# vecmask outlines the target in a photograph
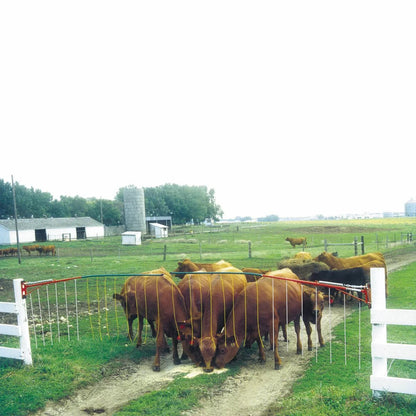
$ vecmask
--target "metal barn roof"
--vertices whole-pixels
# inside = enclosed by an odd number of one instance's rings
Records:
[[[20,219],[17,220],[19,230],[44,229],[64,228],[73,227],[94,227],[103,226],[103,224],[95,220],[90,217],[72,217],[70,218],[42,218]],[[15,230],[15,219],[8,219],[6,220],[0,220],[0,226],[2,226],[8,230]]]

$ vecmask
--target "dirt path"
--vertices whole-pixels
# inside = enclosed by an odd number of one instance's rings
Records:
[[[272,351],[267,351],[267,359],[265,364],[257,364],[257,346],[250,353],[244,353],[245,365],[236,377],[229,377],[219,392],[215,392],[201,400],[196,410],[181,413],[185,416],[215,416],[219,414],[223,416],[239,415],[246,416],[261,416],[271,403],[282,398],[290,393],[295,380],[303,374],[309,360],[315,359],[316,351],[306,352],[300,356],[296,354],[294,331],[292,325],[288,331],[289,343],[279,342],[279,351],[282,361],[282,368],[278,371],[274,370],[274,360]],[[191,364],[173,365],[171,355],[166,355],[161,359],[161,373],[156,373],[151,370],[152,359],[143,360],[138,367],[134,366],[125,367],[116,375],[106,378],[94,385],[81,390],[71,398],[61,402],[48,404],[45,408],[34,415],[38,416],[53,416],[62,415],[81,416],[99,414],[107,416],[112,415],[127,402],[148,392],[164,388],[177,374],[184,373],[189,378],[202,372],[200,368],[196,368]],[[344,319],[344,308],[340,305],[335,305],[330,312],[326,308],[322,322],[322,330],[324,339],[328,346],[332,328]],[[416,260],[415,256],[406,255],[395,259],[387,260],[389,272],[395,270],[411,262]],[[302,328],[302,345],[307,345],[305,332]],[[315,329],[313,325],[313,337],[315,338]],[[352,309],[347,308],[347,313]]]

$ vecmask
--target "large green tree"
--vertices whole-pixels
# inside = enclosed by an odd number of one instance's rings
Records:
[[[123,223],[123,188],[121,188],[114,201],[92,198],[85,199],[79,196],[72,197],[68,196],[61,196],[59,200],[55,200],[50,193],[31,188],[27,188],[15,182],[15,188],[18,217],[23,218],[62,217],[89,216],[107,225],[118,225]],[[183,224],[192,221],[196,223],[203,222],[207,217],[217,220],[222,217],[223,213],[220,207],[215,201],[215,193],[213,189],[209,189],[205,186],[182,186],[175,184],[167,184],[156,187],[144,189],[146,216],[172,216],[174,224]],[[12,185],[0,179],[0,218],[14,217]]]
[[[144,188],[146,215],[172,215],[174,223],[181,224],[193,221],[197,223],[203,222],[207,218],[211,218],[218,220],[223,214],[220,206],[215,203],[215,193],[213,189],[208,190],[206,186],[182,186],[175,184],[167,184],[154,188]]]

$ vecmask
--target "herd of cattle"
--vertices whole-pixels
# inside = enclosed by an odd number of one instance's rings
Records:
[[[30,245],[26,245],[22,246],[22,248],[29,256],[33,252],[38,252],[39,255],[56,255],[56,249],[54,245],[45,245],[34,244]],[[18,252],[18,249],[14,247],[12,247],[8,248],[0,249],[0,256],[6,257],[9,256],[17,256]]]
[[[225,366],[232,360],[243,345],[249,346],[256,341],[258,345],[260,361],[265,361],[265,356],[263,339],[270,338],[270,346],[274,349],[275,369],[279,369],[282,363],[278,353],[278,339],[279,327],[287,341],[286,325],[293,321],[297,339],[296,347],[297,353],[303,352],[300,336],[300,318],[304,322],[308,340],[308,350],[312,350],[311,324],[315,324],[320,346],[324,345],[321,330],[321,321],[326,295],[306,284],[296,283],[300,280],[323,280],[329,282],[363,286],[369,284],[369,267],[386,267],[383,254],[375,253],[347,258],[339,258],[325,252],[313,259],[309,253],[301,252],[285,264],[280,263],[277,270],[270,271],[248,268],[237,269],[226,261],[208,264],[195,263],[188,259],[178,263],[177,269],[171,274],[162,268],[128,278],[119,293],[112,296],[120,302],[128,321],[129,337],[133,339],[132,322],[138,317],[137,347],[141,346],[144,317],[149,323],[156,341],[156,353],[153,366],[154,371],[160,371],[160,353],[167,348],[166,337],[172,338],[174,364],[179,364],[178,341],[182,343],[183,359],[188,358],[208,372]],[[180,279],[176,284],[172,275]]]

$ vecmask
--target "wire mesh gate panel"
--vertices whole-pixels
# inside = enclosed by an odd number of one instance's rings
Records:
[[[59,280],[51,280],[27,284],[27,305],[30,328],[35,347],[62,341],[60,340],[100,339],[114,337],[121,337],[125,339],[128,332],[128,325],[123,311],[118,301],[112,295],[119,292],[121,287],[130,275],[92,275]],[[145,338],[147,334],[147,326],[145,326]]]

